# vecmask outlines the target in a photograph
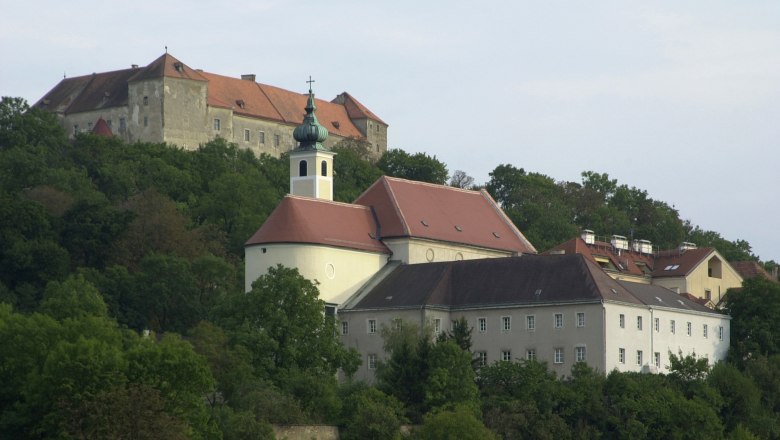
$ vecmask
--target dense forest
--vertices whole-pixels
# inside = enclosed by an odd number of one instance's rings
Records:
[[[253,439],[273,437],[270,424],[326,423],[340,426],[342,438],[398,438],[400,424],[416,424],[412,438],[780,438],[780,358],[780,285],[761,279],[749,280],[728,302],[733,319],[731,360],[711,367],[693,356],[676,356],[667,375],[599,373],[579,364],[570,377],[556,378],[543,363],[515,361],[475,369],[470,351],[470,329],[462,323],[435,342],[427,330],[408,325],[382,332],[390,357],[379,366],[377,385],[371,386],[349,379],[361,361],[356,352],[344,349],[335,335],[333,318],[323,314],[316,286],[290,268],[276,267],[243,293],[243,242],[259,227],[288,190],[289,170],[286,157],[257,156],[217,138],[192,152],[161,144],[125,144],[117,139],[81,134],[70,140],[53,115],[30,108],[19,98],[2,98],[0,110],[0,438],[150,439],[155,438]],[[683,240],[717,248],[729,260],[758,259],[744,240],[731,241],[680,219],[676,210],[639,189],[620,184],[606,174],[584,172],[580,183],[564,182],[507,164],[497,166],[484,186],[540,251],[578,235],[582,228],[652,240],[659,247],[674,247]],[[335,199],[351,201],[383,174],[468,188],[477,187],[464,171],[448,172],[446,165],[430,155],[392,150],[372,164],[361,141],[347,140],[335,148]]]

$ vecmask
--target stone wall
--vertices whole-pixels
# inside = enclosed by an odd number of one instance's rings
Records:
[[[339,432],[337,426],[321,425],[272,425],[275,435],[277,439],[296,440],[339,440]]]

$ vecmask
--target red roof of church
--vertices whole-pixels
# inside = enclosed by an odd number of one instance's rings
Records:
[[[736,262],[731,262],[729,263],[740,275],[743,279],[747,279],[759,276],[769,280],[775,280],[757,261],[738,261]]]
[[[380,233],[383,238],[402,237],[411,237],[443,241],[522,253],[536,253],[536,249],[512,223],[485,190],[475,191],[421,182],[383,176],[361,195],[354,203],[373,207],[376,211],[380,224]]]
[[[271,214],[262,226],[245,244],[247,246],[272,243],[309,243],[374,252],[390,253],[389,249],[376,237],[376,228],[371,209],[365,206],[342,203],[291,195],[287,195]]]
[[[342,92],[335,100],[344,100],[343,104],[350,118],[355,119],[372,119],[387,125],[387,124],[356,99],[346,92]]]

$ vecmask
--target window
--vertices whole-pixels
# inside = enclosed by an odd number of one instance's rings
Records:
[[[119,121],[119,128],[120,132],[124,132],[126,129],[126,122],[125,118],[120,118]]]
[[[265,144],[265,133],[262,131],[258,131],[258,143],[261,144]]]
[[[342,335],[348,335],[349,333],[349,322],[345,321],[342,321]]]
[[[719,326],[718,329],[718,337],[720,341],[723,341],[724,337],[724,328],[723,326]]]
[[[113,120],[109,119],[107,121],[106,119],[107,126],[110,128],[112,128],[112,121]]]
[[[486,322],[486,318],[478,318],[478,326],[479,332],[483,333],[486,332],[487,328]]]
[[[642,365],[643,361],[643,353],[641,350],[637,350],[636,357],[636,361],[637,365]]]
[[[710,289],[705,289],[705,297],[707,300],[711,300],[712,298],[712,294]]]
[[[220,131],[221,129],[221,123],[220,119],[216,118],[213,121],[213,127],[214,131]]]
[[[703,336],[706,340],[708,337],[708,326],[707,324],[703,324]]]
[[[148,125],[148,117],[146,116],[144,116],[143,123],[144,127],[147,127]]]
[[[90,130],[91,131],[93,126],[92,122],[88,122],[87,125],[88,130]]]
[[[624,314],[620,314],[619,317],[619,322],[620,328],[625,328],[625,316]]]
[[[654,328],[655,332],[660,332],[660,319],[658,318],[654,318]]]
[[[376,319],[371,319],[369,320],[368,321],[368,332],[369,334],[373,334],[376,333],[377,329]]]
[[[624,364],[625,364],[625,349],[623,348],[619,348],[619,363]]]
[[[324,161],[324,159],[321,163],[321,176],[327,176],[327,172],[328,168],[327,161]]]
[[[511,361],[511,351],[507,350],[503,350],[505,351],[502,351],[501,360],[504,361]]]
[[[530,361],[536,360],[536,350],[534,349],[527,349],[526,354],[526,359]]]
[[[557,313],[559,314],[554,314],[554,327],[557,328],[563,328],[564,321],[563,320],[563,314]]]
[[[526,318],[527,330],[532,331],[536,330],[535,329],[535,315],[527,315]]]
[[[637,316],[637,330],[641,330],[640,331],[643,329],[642,316]]]
[[[670,323],[670,332],[673,334],[677,333],[676,332],[676,324],[675,320],[671,320]]]
[[[477,364],[479,367],[483,367],[487,365],[487,354],[485,351],[481,351],[476,353],[477,355]]]
[[[281,142],[280,141],[280,135],[276,134],[278,135],[274,135],[274,147],[277,148],[279,147]]]
[[[299,177],[303,177],[307,176],[307,161],[303,160],[302,159],[299,163]]]
[[[692,324],[691,322],[687,322],[687,336],[692,336]]]
[[[578,312],[576,315],[576,326],[579,327],[585,327],[585,313],[583,312]]]
[[[244,129],[244,140],[245,142],[249,142],[250,140],[250,130],[248,129]]]
[[[144,96],[143,99],[143,105],[146,106],[148,105],[148,96]]]
[[[393,328],[396,330],[400,330],[402,326],[402,319],[398,318],[394,318],[392,321]]]
[[[660,352],[655,352],[654,355],[654,361],[656,368],[660,368],[661,361],[661,357]]]
[[[575,347],[575,358],[576,362],[585,362],[586,358],[586,347]]]
[[[502,330],[505,331],[510,331],[511,329],[511,317],[505,316],[506,317],[502,317]]]
[[[79,125],[77,124],[76,123],[73,127],[73,134],[75,135],[79,133]]]
[[[377,368],[376,367],[377,359],[377,355],[375,354],[369,354],[368,357],[368,369],[372,370]]]
[[[563,348],[555,348],[554,351],[554,364],[562,364],[564,361],[564,353]]]
[[[440,318],[436,318],[435,320],[434,318],[434,333],[438,335],[440,332],[441,334],[441,320]]]

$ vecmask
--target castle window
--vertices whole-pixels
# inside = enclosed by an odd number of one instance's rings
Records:
[[[213,121],[213,125],[214,131],[220,131],[221,129],[221,123],[220,119],[216,118]]]
[[[327,172],[328,168],[327,161],[324,161],[324,159],[321,163],[321,176],[327,176]]]
[[[299,163],[299,176],[302,177],[308,176],[307,175],[307,161],[303,160],[302,159]]]
[[[564,361],[564,352],[563,348],[555,348],[554,351],[554,364],[562,364]]]
[[[250,140],[250,131],[249,129],[245,129],[244,132],[244,140],[245,142],[249,142]]]
[[[280,146],[280,135],[274,135],[274,147],[277,148]]]
[[[481,367],[483,367],[487,365],[487,354],[485,351],[481,351],[476,353],[477,355],[477,365]]]
[[[265,133],[262,131],[258,131],[258,143],[262,145],[263,144],[265,144]]]
[[[143,105],[146,106],[148,105],[148,96],[144,96],[143,99]]]
[[[586,347],[580,346],[579,347],[575,347],[575,358],[576,362],[585,362],[586,358]]]

